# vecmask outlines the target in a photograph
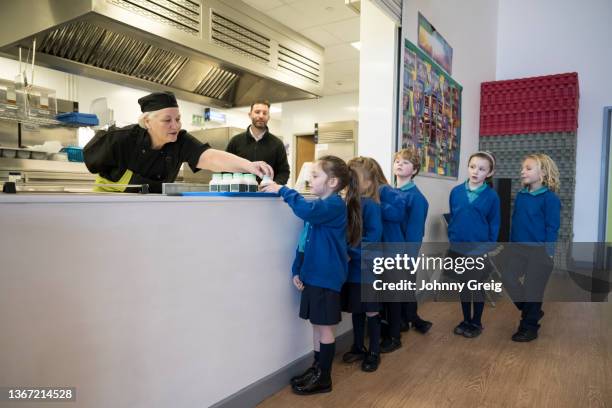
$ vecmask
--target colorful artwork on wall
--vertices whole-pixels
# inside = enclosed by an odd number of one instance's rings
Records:
[[[452,64],[453,50],[445,39],[439,34],[431,23],[420,13],[418,15],[418,46],[437,63],[450,75],[452,75]]]
[[[456,82],[429,57],[406,39],[403,66],[403,76],[401,134],[397,144],[401,148],[416,146],[421,153],[422,165],[420,174],[438,177],[458,178],[460,140],[461,136],[461,99],[462,87]]]

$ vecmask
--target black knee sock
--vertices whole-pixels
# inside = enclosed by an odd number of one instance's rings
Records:
[[[388,306],[389,314],[389,333],[390,337],[399,339],[400,337],[401,310],[401,304],[397,302],[390,302]]]
[[[381,320],[379,315],[374,316],[367,316],[368,325],[369,345],[369,352],[375,354],[380,354],[380,344],[381,326],[380,322]]]
[[[482,325],[481,321],[484,308],[484,302],[474,302],[473,305],[474,312],[473,315],[471,322],[478,325]]]
[[[331,374],[331,369],[334,356],[335,352],[335,342],[327,344],[323,343],[320,343],[320,367],[322,372],[323,378],[330,378]]]
[[[418,305],[416,301],[412,301],[414,302],[408,302],[402,303],[402,314],[406,314],[405,315],[406,322],[410,322],[414,323],[420,319],[417,312],[418,308]]]
[[[313,365],[317,363],[319,363],[320,353],[320,352],[315,350],[314,353],[314,363]]]
[[[461,303],[464,321],[469,322],[471,319],[471,302],[469,301],[462,301]]]
[[[353,313],[352,316],[353,329],[354,341],[353,343],[357,350],[362,350],[364,347],[365,323],[365,313]]]

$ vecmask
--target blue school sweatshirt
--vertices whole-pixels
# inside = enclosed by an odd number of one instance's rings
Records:
[[[560,223],[560,215],[561,203],[559,197],[553,192],[543,187],[531,193],[526,189],[521,190],[516,196],[512,219],[511,230],[511,242],[534,243],[546,243],[546,250],[549,256],[554,256],[554,245],[557,240]]]
[[[380,242],[382,238],[382,232],[383,230],[381,212],[381,206],[371,198],[361,197],[362,223],[362,238],[361,242]],[[356,247],[349,247],[348,252],[350,258],[349,263],[348,282],[361,283],[361,244]]]
[[[404,216],[405,208],[405,203],[399,191],[388,185],[380,185],[379,192],[381,204],[382,222],[383,227],[382,242],[393,242],[400,243],[404,241],[404,236],[402,232],[401,225]]]
[[[448,228],[448,236],[451,243],[473,242],[492,243],[497,243],[500,225],[500,201],[496,191],[488,186],[479,192],[478,196],[474,201],[470,202],[468,195],[467,182],[454,187],[449,198],[449,204],[451,216]],[[464,246],[455,246],[457,252],[473,254],[487,252],[493,248],[494,244],[488,245],[480,245],[471,249]]]
[[[398,189],[405,203],[405,209],[404,216],[401,223],[401,227],[405,242],[412,242],[421,244],[424,236],[425,228],[425,223],[429,207],[427,199],[413,182],[410,182]]]
[[[347,277],[348,269],[348,261],[346,237],[347,223],[347,208],[343,199],[337,194],[333,194],[325,199],[320,199],[308,201],[296,191],[284,186],[279,191],[279,193],[297,216],[308,224],[306,234],[303,254],[296,250],[296,257],[293,263],[292,270],[293,275],[299,275],[302,282],[308,285],[330,289],[339,292]]]

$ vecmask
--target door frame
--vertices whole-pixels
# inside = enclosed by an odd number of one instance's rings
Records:
[[[607,218],[609,173],[610,169],[609,163],[610,157],[610,150],[611,144],[610,135],[612,124],[612,106],[604,107],[603,122],[602,149],[600,183],[599,223],[598,238],[598,242],[605,242],[608,219]]]
[[[294,133],[292,137],[291,158],[291,169],[294,171],[291,171],[290,176],[291,185],[294,186],[297,179],[298,173],[300,169],[296,169],[297,155],[297,138],[307,136],[314,136],[315,132],[314,133],[314,126],[312,132],[306,132]],[[316,145],[315,148],[316,151]]]

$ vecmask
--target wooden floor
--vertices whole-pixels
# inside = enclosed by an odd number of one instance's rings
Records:
[[[451,330],[461,321],[460,306],[456,303],[427,303],[420,308],[419,314],[435,324],[426,336],[410,331],[402,335],[403,348],[389,354],[383,355],[381,365],[375,373],[362,372],[358,363],[347,365],[337,355],[333,367],[333,392],[310,396],[293,395],[289,386],[263,402],[260,407],[446,407],[612,407],[612,303],[544,303],[545,314],[538,339],[530,343],[514,343],[510,339],[518,324],[519,313],[508,301],[497,304],[497,308],[486,307],[483,319],[485,329],[479,338],[469,339],[454,335]]]

